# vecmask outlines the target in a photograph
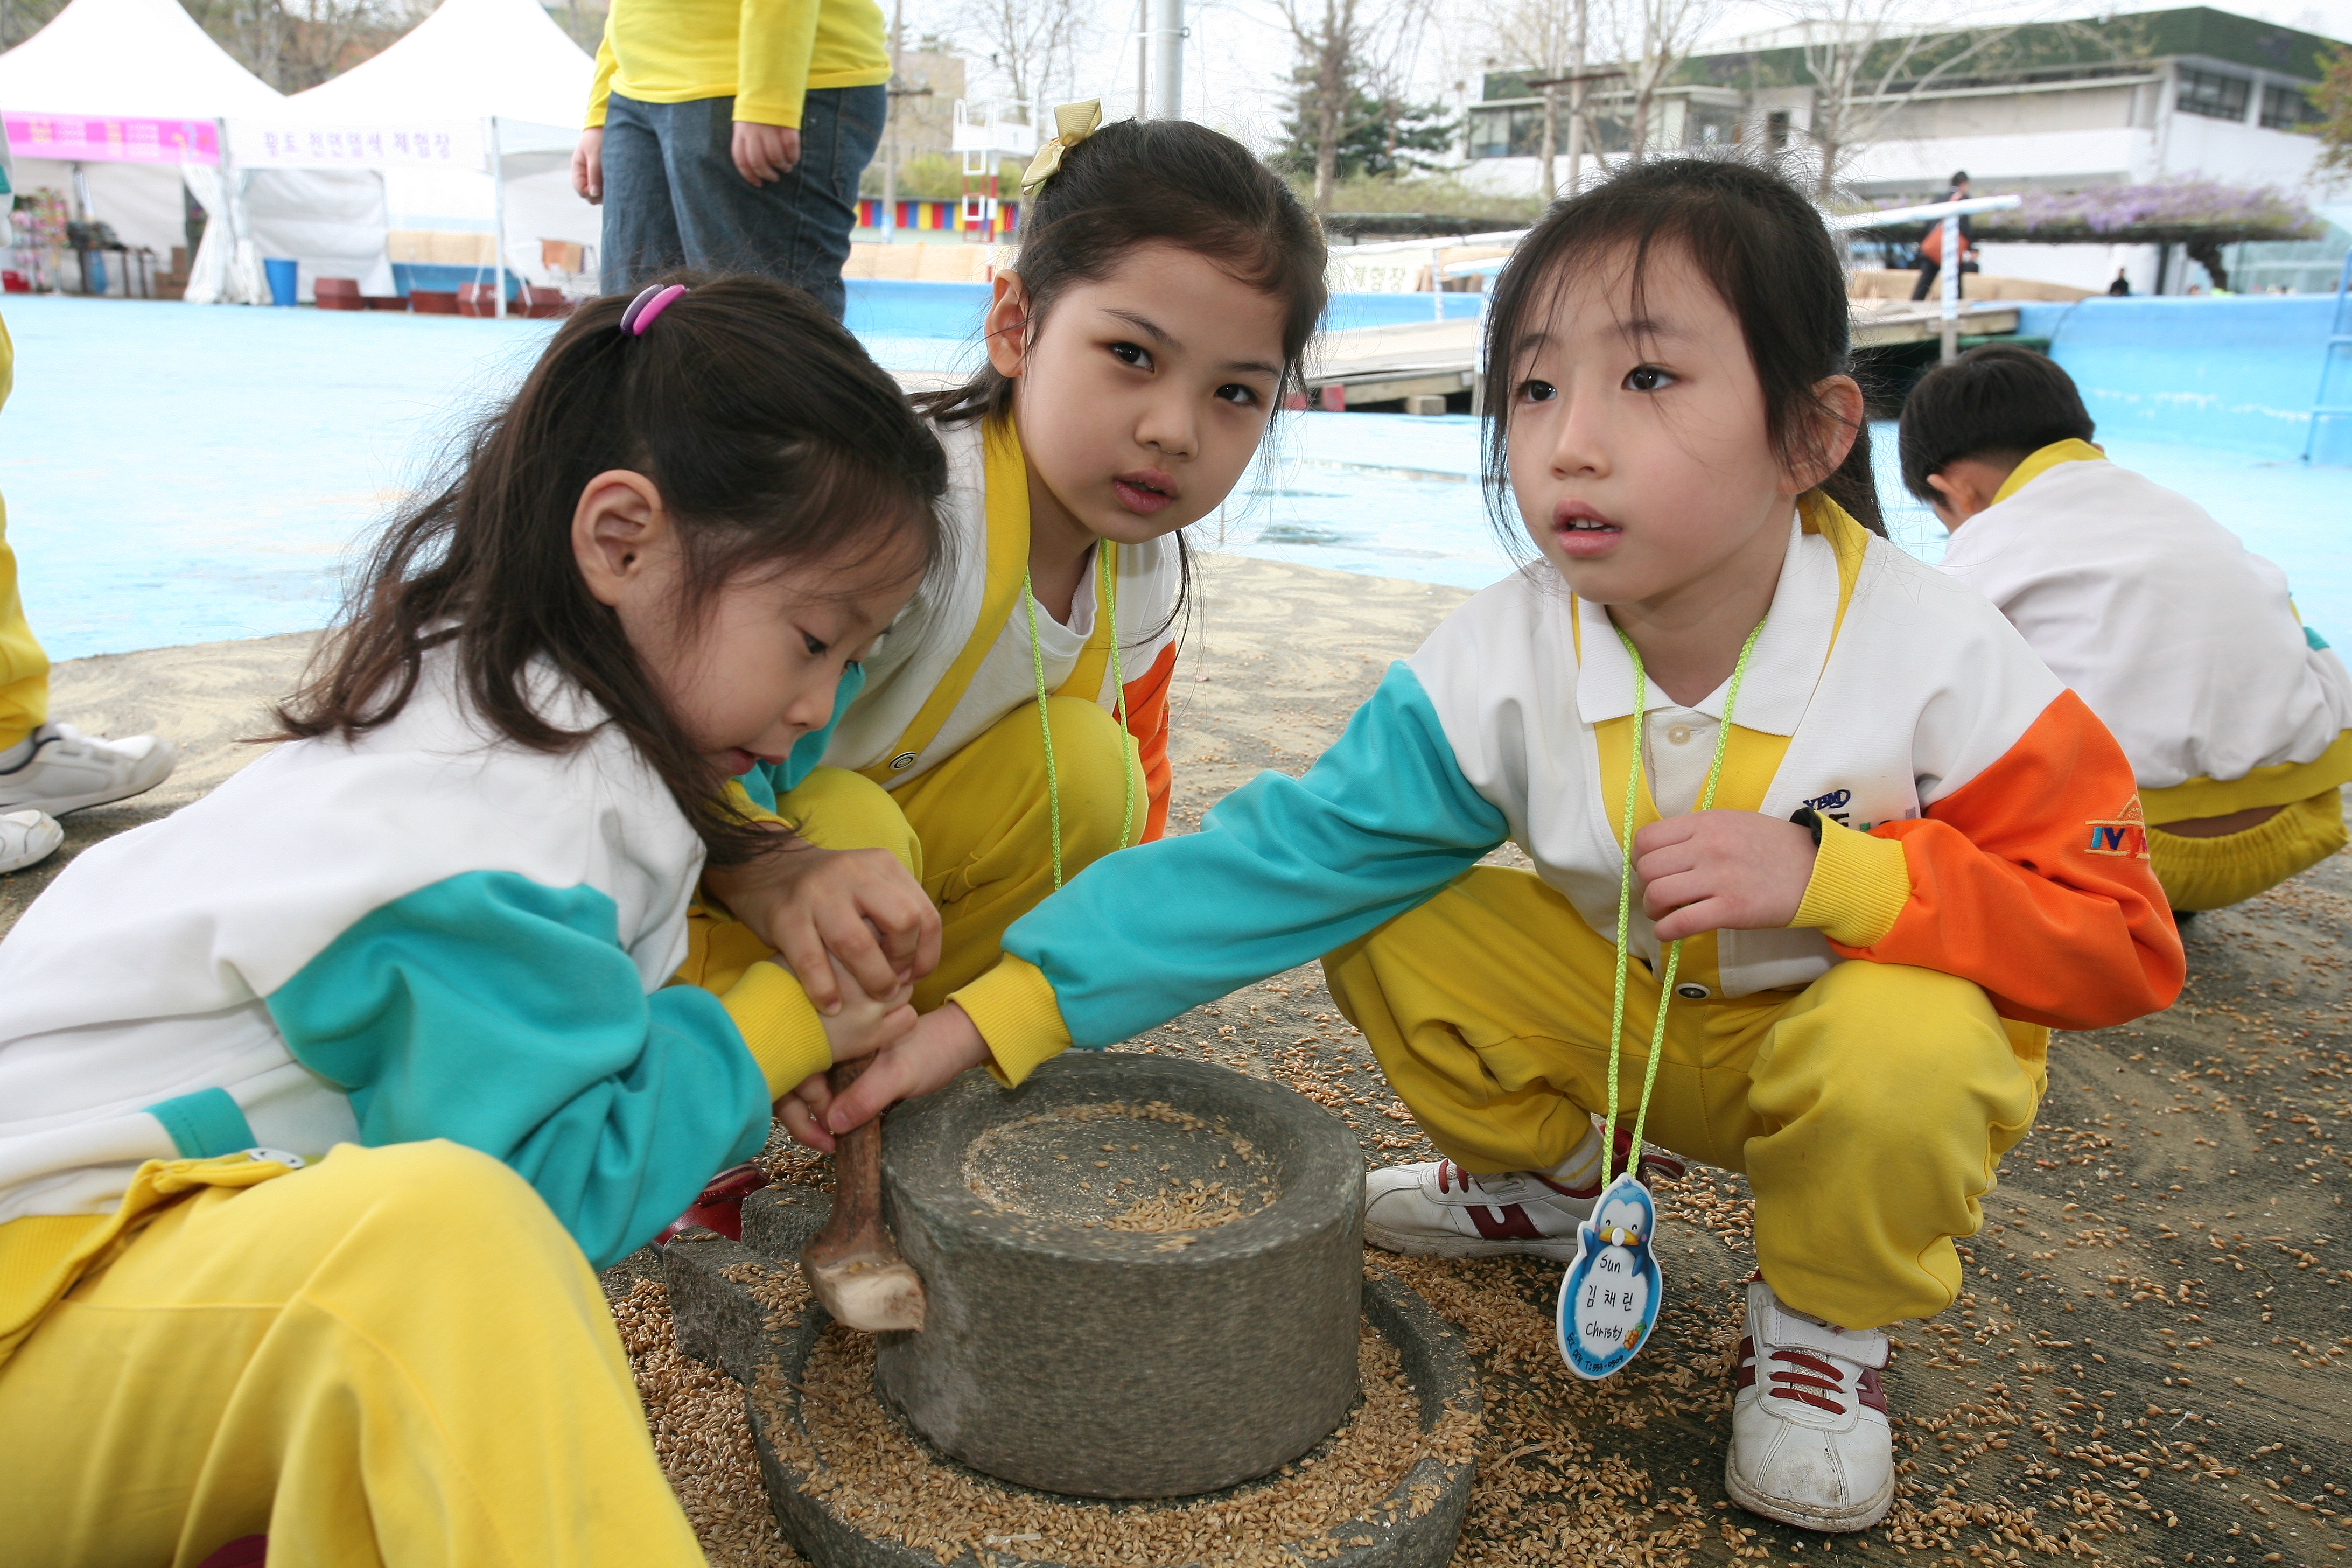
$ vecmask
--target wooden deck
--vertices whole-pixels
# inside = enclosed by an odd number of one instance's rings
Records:
[[[1473,319],[1384,326],[1337,333],[1325,339],[1308,368],[1310,388],[1342,387],[1349,405],[1399,400],[1419,395],[1448,395],[1472,390],[1480,323]],[[1856,300],[1853,310],[1853,342],[1857,349],[1933,340],[1938,336],[1940,316],[1937,303]],[[1972,336],[2014,333],[2020,319],[2014,301],[1964,301],[1958,312],[1962,333]]]

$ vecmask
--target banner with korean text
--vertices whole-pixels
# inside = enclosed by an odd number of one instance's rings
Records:
[[[47,114],[9,111],[0,116],[13,156],[70,162],[108,162],[217,164],[220,161],[219,126],[216,121]]]
[[[366,169],[431,169],[480,172],[487,168],[483,122],[478,120],[428,121],[405,126],[310,124],[284,124],[234,119],[228,122],[229,151],[235,163],[241,168]]]

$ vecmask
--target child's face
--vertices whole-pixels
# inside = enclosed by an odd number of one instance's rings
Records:
[[[861,659],[910,597],[920,577],[903,560],[842,570],[826,563],[794,563],[781,572],[748,573],[720,586],[697,625],[680,627],[675,616],[653,618],[642,636],[633,627],[631,640],[667,699],[673,716],[699,752],[733,777],[761,762],[781,763],[800,738],[823,726],[832,716],[839,680],[847,663]]]
[[[1549,314],[1531,313],[1527,334],[1514,351],[1507,458],[1515,497],[1533,542],[1580,596],[1601,604],[1663,605],[1707,586],[1777,573],[1794,497],[1817,480],[1787,474],[1767,437],[1763,395],[1737,317],[1676,246],[1651,253],[1637,321],[1632,278],[1623,255],[1583,268],[1559,291]]]
[[[697,752],[734,777],[761,762],[782,763],[799,740],[829,721],[844,668],[863,657],[911,596],[921,576],[913,552],[900,548],[864,561],[798,560],[747,570],[719,586],[692,617],[682,614],[683,559],[677,532],[649,479],[619,469],[597,477],[584,490],[573,527],[574,556],[592,595],[614,609],[631,647]]]
[[[1223,500],[1250,460],[1267,426],[1283,374],[1283,301],[1238,280],[1196,253],[1171,244],[1140,247],[1104,279],[1068,288],[1033,333],[1017,278],[1001,276],[987,322],[992,362],[1017,383],[1015,417],[1032,477],[1032,518],[1041,526],[1074,526],[1098,538],[1136,543],[1170,533],[1207,515]]]

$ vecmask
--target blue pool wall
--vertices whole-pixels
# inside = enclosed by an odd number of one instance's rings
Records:
[[[2302,458],[2337,310],[2335,295],[2298,296],[2095,298],[2070,304],[2026,303],[2020,308],[2020,334],[2051,339],[2050,353],[2075,380],[2102,437],[2185,443],[2282,459]],[[2313,458],[2327,464],[2352,464],[2352,416],[2323,420]],[[2352,405],[2352,355],[2339,349],[2331,373],[2327,402]]]
[[[976,337],[990,294],[990,284],[847,279],[846,327],[860,337],[951,339]],[[1346,293],[1332,295],[1322,323],[1326,331],[1438,320],[1430,295]],[[1439,296],[1446,320],[1475,319],[1482,298],[1476,294],[1449,293]]]

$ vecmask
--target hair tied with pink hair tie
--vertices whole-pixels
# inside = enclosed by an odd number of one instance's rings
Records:
[[[651,285],[640,292],[625,309],[619,324],[620,330],[635,337],[642,337],[658,317],[677,299],[688,291],[686,286],[674,284],[667,286]]]

